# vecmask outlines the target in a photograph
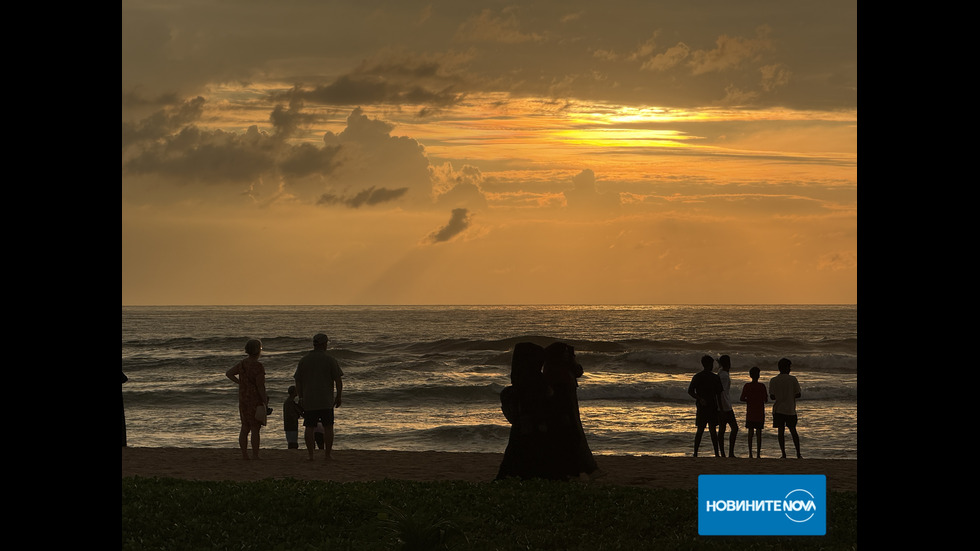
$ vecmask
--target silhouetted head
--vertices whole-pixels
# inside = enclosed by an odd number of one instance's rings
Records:
[[[761,371],[759,367],[755,366],[753,366],[749,371],[750,376],[753,381],[758,380]]]
[[[704,355],[701,359],[702,367],[703,365],[704,370],[713,370],[714,359],[709,355]]]
[[[539,345],[529,342],[516,343],[512,359],[511,384],[520,384],[530,377],[541,373],[541,369],[544,362],[544,348]]]
[[[583,370],[581,365],[576,362],[575,357],[574,347],[562,342],[555,342],[545,348],[544,352],[545,356],[545,360],[543,368],[546,378],[550,384],[574,384],[576,377],[581,376]]]
[[[256,339],[251,339],[246,342],[245,348],[245,352],[252,356],[258,356],[262,349],[262,344],[260,340]]]
[[[731,361],[729,355],[723,355],[718,358],[718,362],[722,369],[726,371],[729,371],[731,367]]]
[[[296,389],[295,385],[290,385],[292,386],[289,386],[287,391],[289,396],[291,397],[295,396],[297,392]]]
[[[327,335],[322,333],[317,333],[313,338],[313,342],[314,348],[325,349],[328,343],[328,339]]]
[[[781,358],[778,363],[778,369],[780,373],[790,373],[791,369],[791,361],[786,358]]]

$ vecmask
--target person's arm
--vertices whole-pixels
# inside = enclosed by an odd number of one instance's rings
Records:
[[[260,362],[256,362],[258,367],[255,379],[256,385],[260,398],[267,409],[269,406],[269,399],[266,391],[264,367]]]
[[[343,387],[342,378],[339,377],[335,379],[336,387],[337,393],[336,391],[336,396],[335,400],[334,407],[341,407],[341,396]]]
[[[237,363],[231,368],[226,372],[226,376],[237,384],[240,384],[240,379],[239,381],[238,375],[240,372],[240,368],[241,362]]]
[[[688,391],[687,391],[689,395],[697,401],[698,399],[697,392],[696,394],[693,378],[690,384],[689,383]]]
[[[740,401],[745,402],[747,402],[746,393],[747,386],[748,385],[744,386],[740,395]]]
[[[300,409],[303,410],[303,386],[301,382],[301,378],[299,376],[299,370],[298,367],[293,376],[299,402]]]

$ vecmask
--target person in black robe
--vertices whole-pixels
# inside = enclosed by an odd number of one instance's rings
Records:
[[[575,359],[574,347],[557,341],[546,348],[543,369],[544,380],[551,390],[548,405],[549,430],[546,438],[548,453],[547,462],[552,470],[551,478],[565,479],[578,477],[583,473],[591,477],[595,477],[604,474],[599,468],[588,444],[581,419],[577,395],[577,379],[583,375],[584,369]]]
[[[539,477],[548,477],[551,470],[545,462],[545,438],[548,428],[546,424],[546,402],[548,389],[544,382],[541,369],[544,362],[544,348],[531,342],[521,342],[516,345],[512,357],[511,388],[505,389],[502,404],[512,424],[507,446],[496,477],[499,480],[512,477],[525,479]]]

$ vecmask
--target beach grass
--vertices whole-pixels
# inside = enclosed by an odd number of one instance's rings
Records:
[[[192,480],[135,476],[122,478],[122,549],[351,550],[420,550],[424,549],[505,550],[759,549],[857,549],[857,491],[830,491],[826,536],[764,537],[704,537],[697,534],[697,491],[541,481],[504,481],[488,482],[383,480],[367,482],[310,481],[287,478],[245,482]]]

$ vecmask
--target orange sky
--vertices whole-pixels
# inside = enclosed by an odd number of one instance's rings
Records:
[[[534,2],[529,6],[492,1],[446,2],[250,2],[123,2],[122,305],[214,304],[857,303],[857,227],[856,7],[852,1],[814,4],[709,2],[666,7],[654,2]]]

